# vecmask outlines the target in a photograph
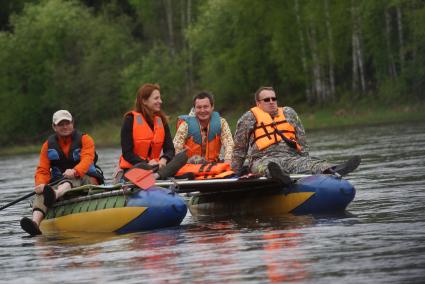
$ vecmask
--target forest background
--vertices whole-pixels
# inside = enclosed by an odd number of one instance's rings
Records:
[[[138,87],[145,82],[160,83],[165,112],[170,115],[170,124],[173,128],[176,116],[189,111],[193,94],[201,90],[209,90],[215,95],[217,111],[230,120],[233,129],[238,117],[254,103],[253,94],[259,86],[273,86],[277,91],[280,105],[292,105],[300,114],[307,128],[322,127],[360,123],[369,124],[395,120],[424,120],[425,58],[425,2],[421,0],[214,0],[73,0],[0,0],[0,149],[11,149],[12,145],[37,145],[51,133],[51,114],[58,109],[68,109],[75,115],[77,127],[93,135],[98,145],[119,145],[119,136],[123,113],[132,107]]]

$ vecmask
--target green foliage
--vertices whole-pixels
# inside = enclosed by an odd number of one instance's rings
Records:
[[[269,0],[257,1],[235,0],[127,0],[123,1],[49,0],[5,0],[0,3],[0,79],[0,144],[31,142],[42,139],[50,132],[51,114],[59,108],[67,108],[75,115],[77,122],[83,127],[116,121],[132,106],[137,88],[145,82],[160,83],[165,112],[172,114],[187,112],[193,94],[200,90],[209,90],[215,94],[217,110],[229,112],[228,116],[237,117],[253,103],[253,94],[259,86],[272,85],[278,92],[281,104],[300,105],[315,103],[320,106],[349,105],[354,101],[375,100],[389,105],[396,102],[424,100],[425,75],[425,3],[421,0],[338,1],[334,0]],[[361,53],[366,91],[362,92],[354,88],[356,69],[353,50]],[[354,31],[358,31],[359,47],[353,48]],[[329,96],[331,79],[334,83],[335,93]]]
[[[411,34],[412,39],[406,46],[404,51],[407,56],[413,58],[407,62],[404,76],[406,81],[406,85],[410,87],[408,90],[418,98],[424,101],[425,97],[425,63],[425,2],[417,0],[415,1],[407,1],[406,5],[409,9],[406,13]]]
[[[158,43],[136,62],[128,65],[123,72],[123,79],[126,83],[123,87],[123,96],[124,104],[131,108],[135,98],[138,88],[145,83],[158,83],[161,88],[161,96],[164,103],[164,108],[169,110],[176,111],[176,107],[184,101],[185,87],[185,82],[184,73],[186,60],[184,52],[174,55],[172,55],[169,49],[163,44]]]
[[[37,5],[27,5],[22,15],[12,18],[13,34],[2,34],[0,45],[6,63],[1,66],[0,73],[3,79],[1,83],[1,109],[9,109],[2,113],[2,124],[8,124],[2,128],[1,143],[10,142],[10,138],[22,137],[21,140],[34,139],[25,135],[38,133],[43,137],[50,129],[51,114],[56,110],[62,108],[68,109],[75,115],[77,123],[84,120],[84,124],[89,124],[121,113],[122,109],[119,98],[120,86],[119,76],[122,68],[128,63],[130,53],[133,47],[128,29],[119,22],[109,23],[105,18],[93,16],[88,9],[72,1],[49,0]],[[14,104],[10,105],[11,100]]]
[[[270,37],[266,31],[264,20],[268,12],[265,5],[260,2],[253,2],[248,5],[243,5],[244,1],[207,1],[201,9],[201,16],[198,21],[189,31],[188,36],[194,51],[199,60],[198,74],[202,88],[213,91],[216,95],[217,104],[232,107],[231,104],[245,97],[243,103],[247,104],[246,95],[253,94],[260,85],[268,85],[273,83],[276,67],[270,60]]]
[[[11,28],[9,24],[9,19],[12,14],[20,13],[24,7],[25,3],[31,3],[38,2],[38,0],[1,0],[0,3],[0,31],[3,30],[8,30]]]
[[[329,0],[259,1],[246,5],[246,1],[236,1],[217,0],[204,2],[200,10],[198,20],[189,30],[189,38],[199,63],[198,72],[200,83],[218,94],[218,101],[227,105],[233,101],[242,99],[244,104],[258,86],[271,84],[285,96],[285,103],[306,101],[306,90],[313,91],[319,81],[322,90],[329,84],[331,67],[334,73],[338,100],[341,94],[350,92],[353,73],[353,34],[355,22],[359,24],[359,36],[363,73],[365,77],[367,92],[372,93],[377,89],[384,101],[392,100],[416,91],[410,86],[423,86],[423,51],[425,45],[422,40],[424,27],[423,18],[424,3],[420,1],[387,0],[371,1],[335,1]],[[358,9],[357,16],[352,16],[353,9]],[[331,102],[322,98],[318,102],[327,103]],[[333,42],[329,41],[331,34]]]

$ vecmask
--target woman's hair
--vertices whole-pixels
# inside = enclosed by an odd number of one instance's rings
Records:
[[[154,112],[148,108],[146,106],[143,102],[145,100],[149,99],[153,92],[156,90],[160,91],[160,86],[157,84],[146,83],[139,88],[137,92],[136,97],[134,108],[134,111],[141,113],[145,119],[148,119],[153,122],[153,119],[155,115],[156,115],[160,116],[164,125],[168,123],[165,113],[161,110],[158,112]],[[130,113],[131,112],[126,112],[125,116]]]

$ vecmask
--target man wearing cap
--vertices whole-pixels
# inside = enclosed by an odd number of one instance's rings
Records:
[[[39,227],[40,222],[44,219],[48,208],[52,206],[54,202],[72,188],[87,184],[98,184],[103,183],[103,175],[101,171],[95,164],[97,156],[93,139],[89,135],[81,133],[74,129],[74,123],[73,118],[70,112],[66,110],[58,110],[53,114],[52,125],[55,134],[49,136],[42,146],[38,165],[35,174],[35,186],[34,190],[36,194],[33,204],[33,213],[32,220],[26,217],[22,218],[20,223],[23,230],[32,235],[36,235],[41,234]],[[54,189],[47,184],[58,181]]]

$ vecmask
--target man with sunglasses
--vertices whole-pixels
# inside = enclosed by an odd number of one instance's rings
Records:
[[[234,147],[232,163],[232,168],[236,173],[243,174],[242,168],[246,159],[248,160],[248,168],[251,173],[270,177],[288,185],[291,181],[288,174],[309,174],[330,173],[334,174],[345,175],[357,168],[360,163],[360,157],[354,156],[346,162],[338,165],[333,165],[324,160],[312,157],[309,155],[304,128],[295,110],[290,107],[278,107],[276,93],[272,87],[260,87],[255,94],[256,106],[252,108],[241,117],[238,121],[234,139],[235,143]]]

